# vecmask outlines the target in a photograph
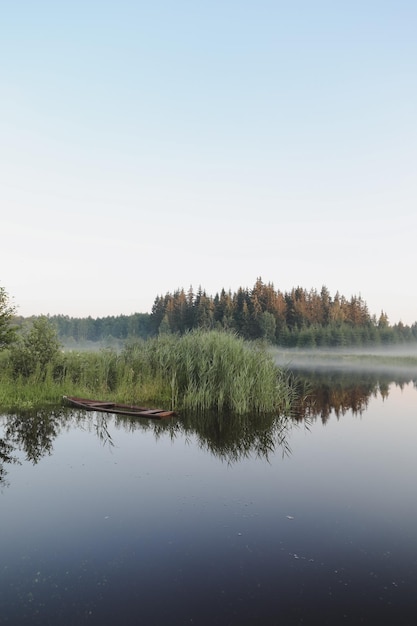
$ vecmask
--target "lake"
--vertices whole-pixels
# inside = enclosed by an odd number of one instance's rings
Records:
[[[311,382],[311,395],[291,419],[213,419],[189,416],[163,422],[133,421],[105,414],[83,413],[65,408],[0,417],[1,502],[0,513],[0,623],[16,625],[211,624],[318,624],[415,625],[417,612],[417,410],[416,374],[316,370],[299,374]]]

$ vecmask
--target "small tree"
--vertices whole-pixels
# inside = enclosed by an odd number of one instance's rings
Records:
[[[268,311],[264,311],[260,317],[259,323],[262,335],[263,338],[270,343],[275,343],[276,323],[274,315]]]
[[[3,349],[12,343],[16,338],[16,333],[15,329],[11,324],[13,318],[16,312],[15,307],[10,302],[9,296],[3,287],[0,287],[0,350]]]
[[[15,374],[22,374],[28,376],[35,372],[38,368],[43,372],[47,365],[53,362],[59,354],[60,348],[60,343],[57,336],[57,331],[46,316],[41,316],[34,321],[30,330],[12,350],[12,361]]]

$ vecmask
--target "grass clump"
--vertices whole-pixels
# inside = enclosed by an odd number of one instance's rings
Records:
[[[181,410],[207,411],[205,410],[230,411],[239,414],[254,412],[270,412],[289,408],[293,399],[293,391],[285,373],[276,366],[272,358],[263,348],[247,342],[233,334],[220,331],[205,331],[197,330],[182,336],[163,335],[146,342],[143,348],[143,354],[150,372],[161,380],[165,388],[169,387],[171,406]]]

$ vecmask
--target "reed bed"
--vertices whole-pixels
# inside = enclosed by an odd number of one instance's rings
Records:
[[[149,373],[156,375],[160,378],[165,390],[169,385],[172,408],[181,410],[204,411],[210,410],[229,411],[239,414],[254,412],[269,412],[289,408],[294,398],[294,393],[285,372],[276,366],[271,356],[261,347],[247,342],[233,334],[217,331],[206,331],[196,330],[180,337],[165,335],[153,339],[142,345],[133,360],[139,359],[144,361]]]
[[[144,341],[127,344],[121,353],[109,349],[94,353],[76,352],[59,353],[47,366],[35,368],[31,375],[26,377],[12,369],[13,359],[3,358],[0,364],[0,406],[4,408],[31,402],[35,404],[58,402],[62,395],[73,395],[141,404],[158,405],[180,411],[205,411],[228,412],[237,414],[278,412],[289,413],[295,398],[295,389],[285,371],[278,368],[270,354],[265,349],[226,332],[196,330],[180,337],[175,335],[163,335]]]

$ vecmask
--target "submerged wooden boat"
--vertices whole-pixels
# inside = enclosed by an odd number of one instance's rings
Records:
[[[67,396],[63,396],[64,400],[74,407],[86,410],[112,413],[130,416],[142,417],[154,419],[160,419],[172,417],[176,413],[173,411],[168,411],[160,409],[156,409],[123,404],[107,401],[103,401]]]

